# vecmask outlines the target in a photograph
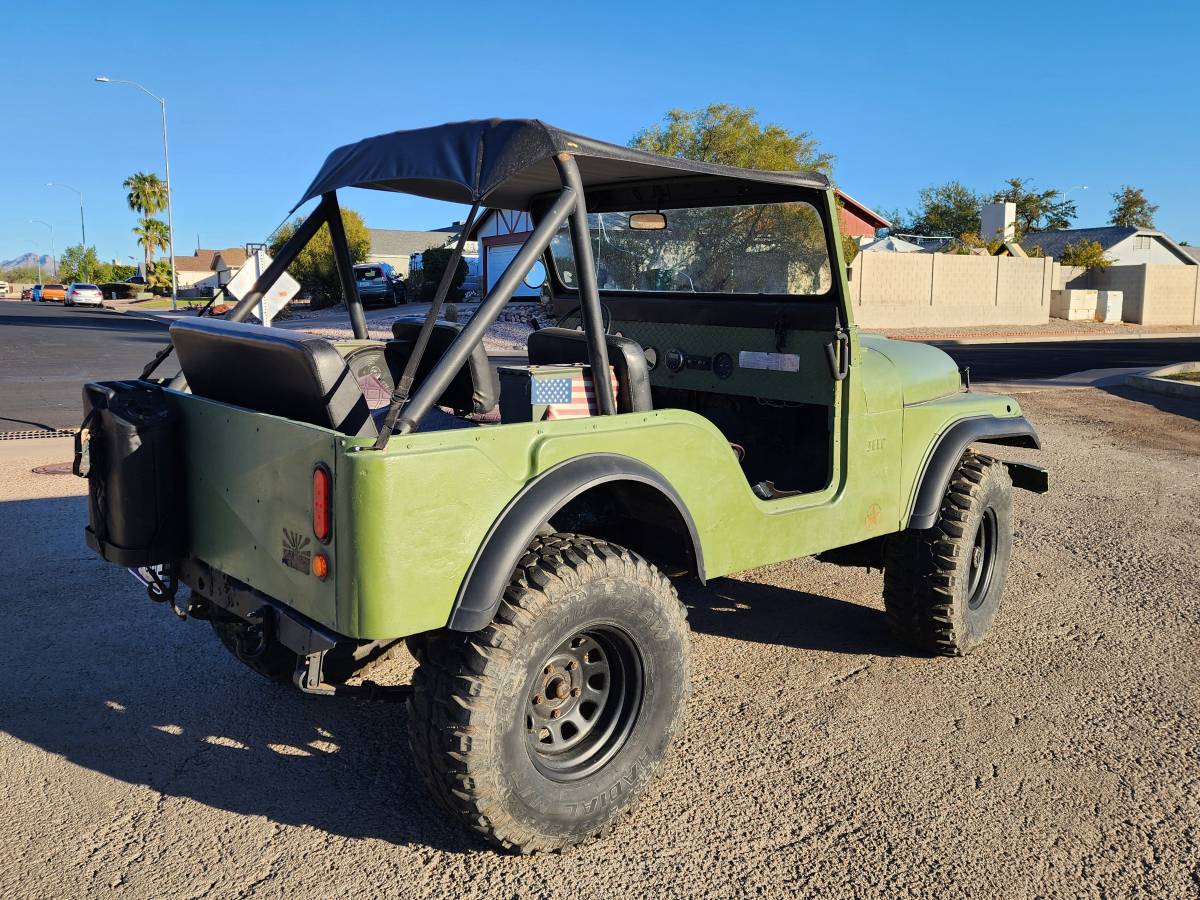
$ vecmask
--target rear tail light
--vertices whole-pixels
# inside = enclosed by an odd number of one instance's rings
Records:
[[[330,471],[324,464],[319,464],[313,469],[312,484],[312,522],[314,535],[320,542],[327,542],[331,536],[332,514],[332,479]]]

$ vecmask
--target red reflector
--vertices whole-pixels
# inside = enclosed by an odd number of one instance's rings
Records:
[[[313,472],[313,531],[316,538],[323,542],[329,539],[331,532],[331,476],[328,470],[322,465],[318,465]]]

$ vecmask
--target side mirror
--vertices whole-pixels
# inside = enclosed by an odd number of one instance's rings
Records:
[[[546,268],[544,262],[540,259],[535,261],[525,276],[524,281],[525,286],[531,289],[539,289],[545,284],[547,275]]]
[[[628,219],[628,227],[632,230],[665,230],[667,227],[667,218],[661,213],[658,212],[654,213],[639,213],[631,214]]]

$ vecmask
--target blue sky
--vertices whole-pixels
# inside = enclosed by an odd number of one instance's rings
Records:
[[[478,116],[537,117],[591,136],[621,142],[674,107],[695,108],[716,101],[755,106],[763,120],[810,131],[837,160],[835,175],[843,189],[875,208],[914,207],[919,188],[956,178],[981,191],[1014,176],[1032,177],[1039,186],[1075,189],[1080,225],[1103,225],[1120,184],[1140,185],[1160,208],[1156,224],[1178,239],[1200,244],[1200,134],[1195,69],[1200,32],[1194,3],[1053,3],[1019,6],[1000,4],[613,2],[538,6],[531,12],[500,14],[521,4],[260,2],[254,3],[24,3],[0,13],[5,62],[0,88],[6,127],[0,145],[0,260],[49,246],[49,229],[27,221],[35,217],[54,224],[57,249],[79,240],[77,199],[45,182],[63,181],[85,191],[88,237],[105,260],[138,255],[120,182],[134,170],[162,171],[162,147],[157,104],[131,87],[93,83],[96,74],[139,81],[168,100],[177,252],[260,241],[279,223],[333,147],[371,134]],[[460,212],[418,199],[355,191],[342,198],[377,227],[436,227]]]

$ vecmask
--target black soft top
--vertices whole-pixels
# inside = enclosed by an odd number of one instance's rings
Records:
[[[529,210],[532,199],[561,189],[561,183],[553,159],[562,151],[575,156],[586,191],[602,187],[617,188],[611,202],[630,199],[622,185],[673,180],[720,187],[727,194],[760,197],[766,187],[824,189],[830,184],[823,174],[811,172],[767,172],[666,157],[577,135],[532,119],[492,119],[458,122],[379,135],[334,150],[294,209],[311,199],[346,186],[401,192],[447,201],[518,210]]]

